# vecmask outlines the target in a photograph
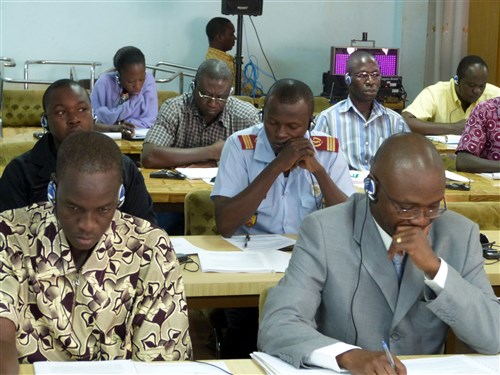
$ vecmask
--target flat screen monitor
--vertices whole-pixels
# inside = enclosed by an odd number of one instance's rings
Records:
[[[375,58],[379,64],[382,76],[399,76],[399,48],[385,48],[363,47],[331,47],[331,61],[330,74],[335,75],[345,75],[347,61],[351,53],[357,50],[362,50],[370,52]]]

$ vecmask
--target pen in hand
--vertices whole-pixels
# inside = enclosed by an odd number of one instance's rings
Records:
[[[247,248],[248,247],[248,243],[250,240],[250,236],[248,233],[245,237],[244,244],[244,248]]]
[[[390,364],[393,369],[395,369],[395,363],[390,352],[388,347],[385,341],[383,339],[382,344],[382,346],[385,353]]]

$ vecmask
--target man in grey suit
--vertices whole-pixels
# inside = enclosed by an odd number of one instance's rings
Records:
[[[429,354],[442,353],[449,327],[463,341],[479,353],[492,354],[500,351],[500,306],[485,273],[477,225],[458,214],[447,212],[444,198],[445,180],[443,164],[434,146],[424,136],[413,133],[402,133],[390,137],[381,146],[374,159],[369,177],[365,182],[366,195],[355,194],[347,202],[311,214],[303,222],[290,264],[283,279],[270,292],[266,302],[258,340],[259,348],[295,366],[315,365],[336,370],[347,369],[353,374],[371,373],[406,374],[406,368],[394,355]],[[382,339],[387,343],[393,355],[394,367],[382,349]],[[402,274],[399,282],[397,269],[392,262],[400,259]]]

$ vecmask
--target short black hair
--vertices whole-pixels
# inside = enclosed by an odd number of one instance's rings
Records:
[[[217,36],[218,35],[224,32],[228,26],[232,24],[232,23],[229,19],[222,17],[216,17],[214,18],[213,18],[207,23],[206,28],[206,33],[209,41],[213,41]]]
[[[375,61],[378,66],[378,63],[373,55],[369,52],[365,50],[355,50],[349,57],[347,61],[346,70],[347,73],[351,73],[352,71],[359,62],[364,58]]]
[[[68,169],[91,174],[101,172],[109,172],[114,171],[120,176],[122,176],[123,160],[123,156],[116,142],[112,139],[104,134],[97,132],[92,131],[88,132],[76,132],[69,135],[62,143],[58,151],[56,166],[56,175],[58,179],[62,178]]]
[[[309,86],[303,82],[295,79],[282,79],[275,82],[271,87],[265,97],[264,104],[264,110],[270,97],[275,97],[279,103],[286,104],[293,104],[298,102],[303,99],[307,104],[310,116],[312,116],[314,109],[314,96]]]
[[[72,87],[76,87],[81,88],[86,94],[89,102],[90,104],[90,97],[86,89],[77,82],[70,79],[60,79],[54,82],[46,89],[42,98],[42,103],[43,111],[46,112],[49,100],[51,95],[54,90],[61,88]]]
[[[456,73],[457,76],[459,81],[464,77],[465,73],[470,66],[478,64],[479,65],[484,66],[488,71],[488,67],[485,61],[480,57],[476,55],[469,55],[467,56],[466,56],[459,62]]]
[[[125,66],[135,64],[141,64],[145,65],[145,57],[141,50],[136,47],[132,46],[126,46],[119,49],[115,54],[113,58],[113,62],[114,68],[118,71],[122,70]]]

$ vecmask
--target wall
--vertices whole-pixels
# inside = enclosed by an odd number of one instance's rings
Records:
[[[125,45],[135,45],[145,53],[148,64],[165,61],[196,67],[203,61],[207,46],[205,25],[210,18],[221,15],[221,1],[103,1],[33,1],[17,2],[0,0],[0,55],[14,58],[19,66],[5,70],[6,77],[22,78],[22,66],[25,60],[34,59],[71,60],[95,60],[103,63],[99,73],[111,67],[114,51]],[[401,71],[406,89],[410,100],[421,90],[425,43],[426,13],[427,0],[383,1],[366,0],[362,1],[294,1],[264,0],[263,15],[252,19],[258,32],[264,50],[277,78],[293,77],[305,81],[318,96],[322,90],[322,73],[329,70],[330,47],[349,45],[352,39],[361,39],[362,32],[368,32],[368,39],[376,39],[376,45],[401,48]],[[244,62],[248,62],[248,56],[253,55],[261,69],[270,72],[259,46],[256,35],[249,18],[244,16],[243,48]],[[31,78],[55,79],[68,75],[68,68],[44,66],[30,69]],[[273,80],[262,73],[259,80],[267,91]],[[89,76],[87,70],[78,69],[78,78]],[[227,16],[236,25],[238,16]]]

